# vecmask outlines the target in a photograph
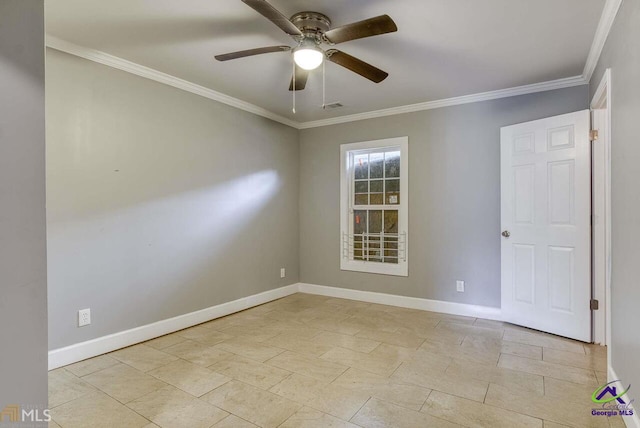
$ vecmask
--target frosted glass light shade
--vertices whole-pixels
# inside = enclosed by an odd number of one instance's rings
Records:
[[[312,70],[318,67],[322,64],[324,57],[324,53],[320,49],[308,47],[301,47],[296,49],[293,54],[295,63],[301,68],[305,70]]]

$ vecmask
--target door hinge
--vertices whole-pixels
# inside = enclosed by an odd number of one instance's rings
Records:
[[[590,140],[593,141],[597,141],[599,136],[599,131],[597,130],[591,130],[590,133]]]
[[[599,301],[595,299],[591,299],[590,302],[590,309],[593,310],[598,310],[599,308]]]

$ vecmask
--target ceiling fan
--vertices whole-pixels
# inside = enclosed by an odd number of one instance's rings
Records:
[[[290,36],[297,42],[297,46],[293,47],[284,45],[259,48],[240,51],[214,56],[219,61],[226,61],[260,54],[280,52],[293,52],[295,67],[289,90],[301,90],[305,88],[309,72],[322,64],[325,59],[348,69],[376,83],[380,83],[388,76],[386,72],[361,60],[339,50],[331,48],[325,50],[321,47],[324,43],[330,46],[349,41],[393,32],[397,31],[397,26],[387,14],[335,28],[331,28],[331,21],[326,15],[316,12],[298,12],[288,19],[265,0],[241,0],[246,4],[268,19]]]

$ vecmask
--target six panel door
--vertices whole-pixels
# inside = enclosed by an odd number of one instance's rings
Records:
[[[591,233],[590,142],[589,138],[590,112],[587,110],[501,128],[501,213],[502,313],[504,321],[588,342],[591,338]]]

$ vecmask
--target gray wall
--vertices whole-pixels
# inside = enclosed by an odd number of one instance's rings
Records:
[[[640,181],[640,140],[638,132],[638,121],[640,116],[640,4],[637,0],[625,0],[622,5],[609,36],[591,82],[591,95],[597,88],[607,67],[612,69],[612,147],[611,151],[612,209],[612,265],[611,292],[612,366],[625,385],[630,383],[635,387],[630,391],[635,397],[640,398],[638,391],[640,384],[640,335],[637,330],[640,325],[640,287],[638,283],[640,276],[640,193],[637,188]]]
[[[301,282],[496,307],[500,305],[500,127],[588,108],[588,89],[587,85],[572,88],[330,126],[300,131],[300,268]],[[343,143],[372,140],[398,136],[409,136],[409,278],[341,271],[339,265],[339,146]],[[466,293],[457,293],[454,283],[457,279],[466,281]]]
[[[298,130],[150,80],[49,49],[47,53],[47,209],[49,264],[49,349],[53,349],[176,316],[292,283],[298,282]],[[77,328],[77,310],[91,307],[92,325]],[[280,267],[287,268],[287,277],[280,280]]]
[[[44,8],[42,0],[1,0],[0,5],[0,348],[0,411],[8,404],[47,407],[47,313],[45,199],[45,128],[44,73]]]

